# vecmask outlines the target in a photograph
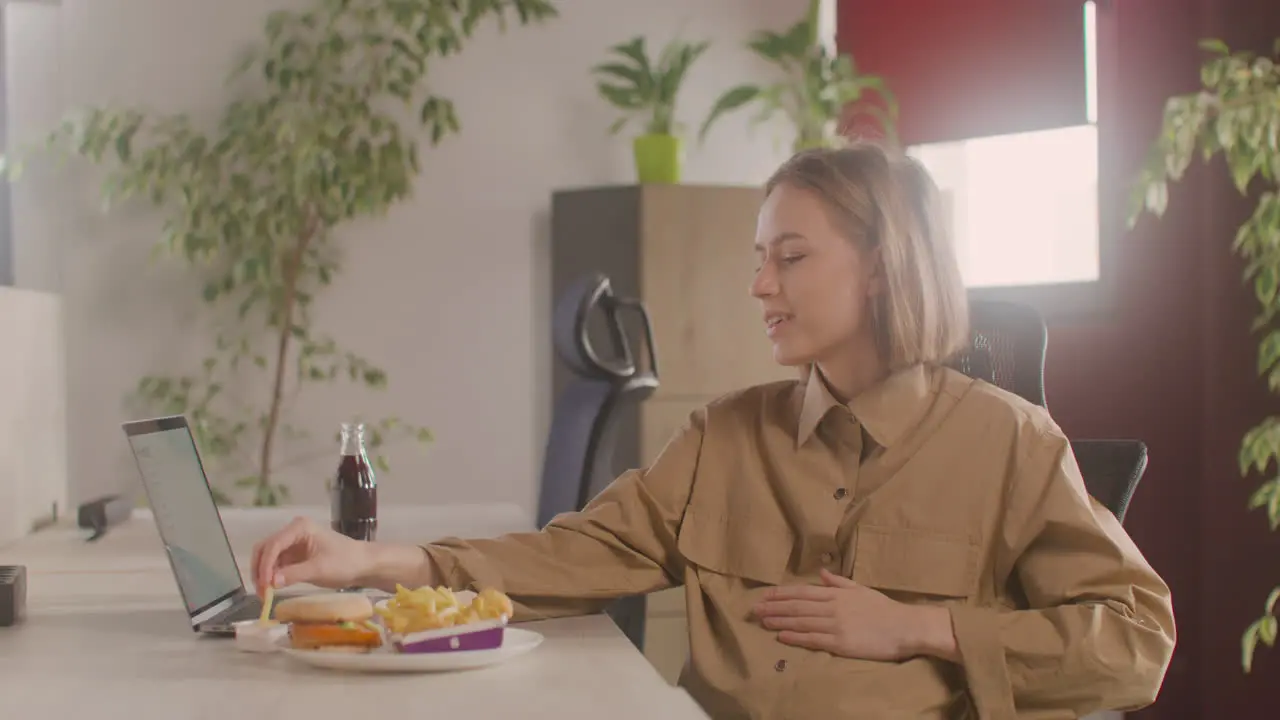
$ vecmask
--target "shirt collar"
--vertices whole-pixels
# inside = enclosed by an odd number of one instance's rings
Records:
[[[855,397],[848,403],[847,408],[862,425],[876,443],[887,449],[899,441],[919,416],[923,405],[931,395],[928,376],[923,365],[915,365],[895,372]],[[815,364],[809,368],[805,382],[797,430],[797,446],[804,445],[826,415],[835,408],[843,406],[833,395]]]

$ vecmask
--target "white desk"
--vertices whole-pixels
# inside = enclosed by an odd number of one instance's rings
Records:
[[[432,675],[355,675],[312,669],[279,654],[256,655],[237,652],[229,640],[198,636],[189,627],[150,518],[143,514],[91,545],[83,542],[84,533],[64,528],[50,529],[0,550],[0,564],[25,564],[28,569],[28,617],[22,625],[0,629],[0,690],[6,717],[127,719],[242,718],[272,720],[328,718],[445,716],[570,720],[577,718],[707,720],[683,691],[668,687],[607,617],[600,615],[527,624],[547,637],[535,652],[499,666],[468,672]],[[422,540],[442,535],[490,535],[527,528],[528,519],[503,507],[386,509],[379,526],[383,538]],[[224,516],[233,547],[243,559],[260,536],[286,522],[295,511],[228,510]]]

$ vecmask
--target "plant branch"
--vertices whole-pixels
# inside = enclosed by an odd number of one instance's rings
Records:
[[[292,250],[285,259],[282,268],[284,283],[283,296],[280,310],[278,336],[272,392],[262,443],[259,477],[259,492],[265,492],[270,486],[271,460],[274,440],[280,414],[290,339],[294,335],[293,317],[300,271],[304,255],[318,228],[318,218],[312,210]]]

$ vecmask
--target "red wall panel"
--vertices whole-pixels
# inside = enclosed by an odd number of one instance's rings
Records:
[[[915,144],[1077,125],[1086,122],[1086,94],[1082,0],[839,0],[837,7],[837,48],[852,55],[856,66],[866,73],[884,75],[898,100],[902,117],[898,130],[903,144]]]
[[[1240,671],[1239,634],[1258,612],[1268,589],[1280,579],[1280,535],[1268,532],[1264,516],[1245,507],[1257,479],[1241,479],[1234,463],[1241,433],[1268,413],[1280,410],[1254,369],[1257,336],[1249,330],[1256,303],[1241,280],[1241,262],[1230,253],[1231,238],[1250,206],[1234,192],[1219,161],[1207,167],[1195,162],[1186,180],[1172,190],[1169,216],[1108,238],[1115,297],[1107,313],[1082,317],[1050,317],[1046,382],[1049,406],[1056,420],[1073,437],[1135,437],[1148,442],[1152,460],[1125,523],[1132,537],[1172,587],[1180,640],[1160,700],[1132,718],[1275,718],[1274,685],[1280,677],[1280,650],[1262,650],[1250,677]],[[1001,17],[996,0],[971,2],[840,0],[839,44],[872,70],[887,75],[903,95],[902,135],[905,143],[989,135],[1071,122],[1070,99],[1083,89],[1067,76],[1037,85],[1030,77],[1049,78],[1062,62],[1063,40],[1046,40],[1042,57],[1031,34],[1010,38],[1011,28],[1033,26]],[[1199,38],[1218,36],[1232,44],[1265,51],[1280,34],[1280,3],[1273,0],[1100,0],[1099,16],[1111,16],[1109,60],[1100,69],[1103,95],[1099,118],[1102,203],[1118,205],[1158,128],[1165,98],[1198,87]],[[978,73],[998,55],[1006,61],[989,76]],[[1019,87],[1029,107],[1010,107]],[[1017,6],[1039,6],[1046,0],[1022,0]]]

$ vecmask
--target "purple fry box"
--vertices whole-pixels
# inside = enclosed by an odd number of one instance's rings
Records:
[[[502,646],[505,622],[500,621],[485,621],[409,634],[395,639],[394,644],[397,650],[402,653],[433,653],[496,649]]]

